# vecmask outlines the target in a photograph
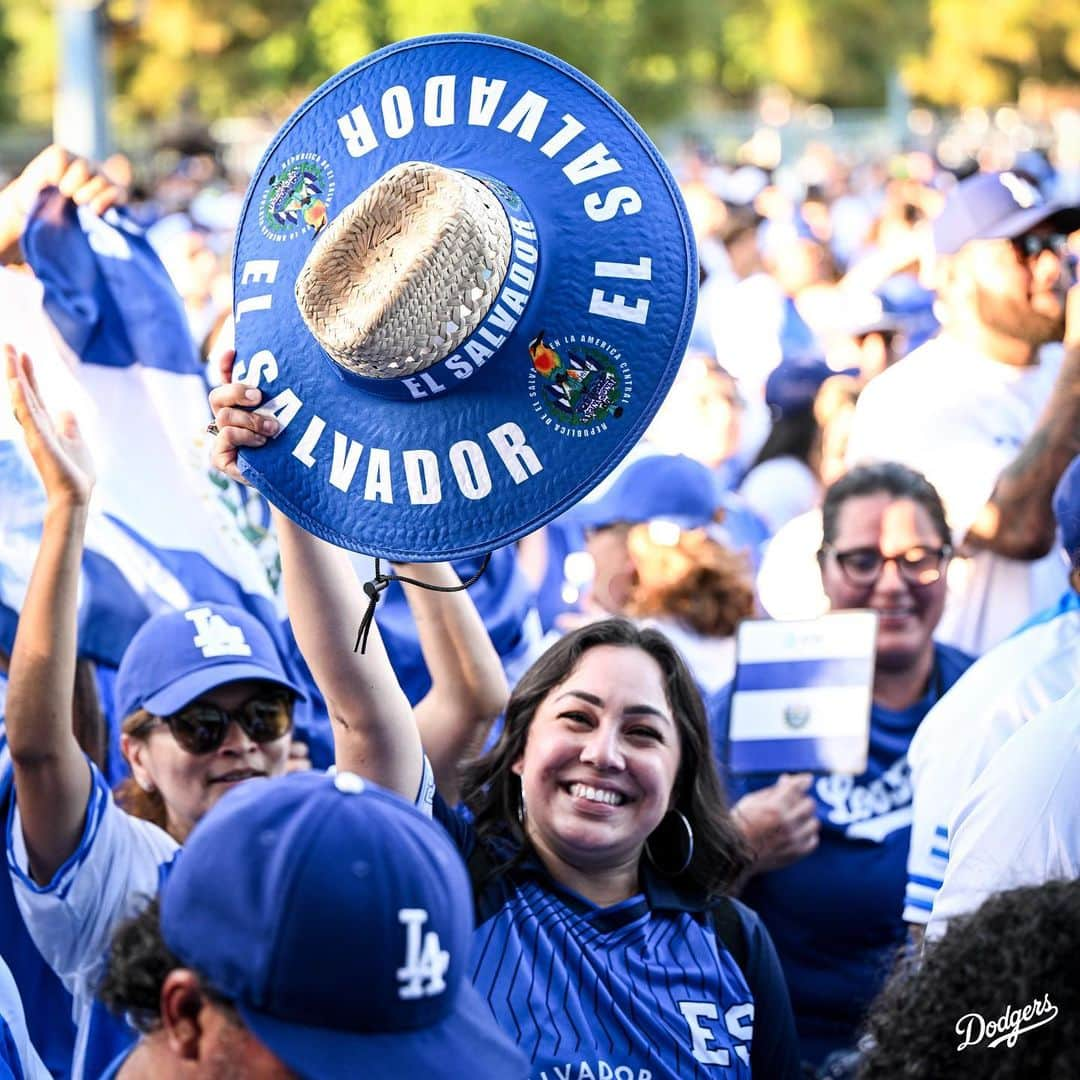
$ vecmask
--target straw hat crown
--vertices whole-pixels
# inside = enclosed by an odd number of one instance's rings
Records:
[[[492,192],[474,176],[425,162],[404,162],[385,173],[339,214],[321,233],[297,278],[295,292],[301,316],[325,352],[340,366],[368,378],[397,379],[418,373],[446,358],[476,329],[499,294],[510,258],[512,239],[507,215]]]

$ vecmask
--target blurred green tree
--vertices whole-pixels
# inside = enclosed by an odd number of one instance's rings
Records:
[[[348,63],[382,45],[419,34],[449,31],[480,31],[517,38],[558,54],[593,77],[650,127],[671,120],[703,102],[748,101],[759,87],[779,84],[801,98],[839,105],[882,105],[890,76],[899,69],[917,96],[945,106],[1012,99],[1020,80],[1034,76],[1052,83],[1075,81],[1080,73],[1080,0],[731,0],[330,0],[103,0],[115,28],[110,56],[117,93],[113,113],[120,126],[171,119],[187,101],[207,117],[262,112],[279,119],[315,86]],[[56,54],[51,0],[4,0],[0,32],[0,71],[6,93],[0,107],[25,124],[48,124]]]
[[[17,47],[7,30],[7,20],[5,8],[0,7],[0,123],[8,122],[15,117],[16,111],[13,82],[11,76],[12,64]]]
[[[989,105],[1015,99],[1020,82],[1030,77],[1054,85],[1076,84],[1080,77],[1080,0],[983,0],[929,0],[930,41],[928,49],[921,55],[913,57],[904,65],[905,79],[915,93],[933,103],[956,105]]]
[[[724,22],[721,81],[730,92],[744,93],[769,82],[786,88],[799,97],[836,106],[879,106],[885,104],[887,83],[904,57],[926,47],[926,0],[791,0],[738,0]]]

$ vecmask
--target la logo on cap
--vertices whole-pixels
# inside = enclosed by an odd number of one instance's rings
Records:
[[[1011,172],[1002,172],[999,179],[1002,185],[1007,188],[1015,200],[1022,208],[1027,209],[1043,202],[1043,197],[1038,188],[1025,179]]]
[[[428,912],[421,908],[404,908],[399,910],[399,921],[406,926],[406,958],[404,966],[397,970],[399,998],[407,1000],[440,994],[446,990],[445,976],[450,964],[450,953],[442,948],[437,932],[433,930],[422,931],[422,927],[428,920]]]
[[[213,612],[208,606],[187,611],[184,617],[195,624],[196,632],[193,638],[194,645],[201,650],[204,657],[209,658],[221,656],[250,656],[252,652],[251,647],[246,641],[242,628],[229,622],[220,614]]]

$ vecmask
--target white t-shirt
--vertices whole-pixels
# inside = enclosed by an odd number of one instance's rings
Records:
[[[765,547],[756,580],[759,603],[770,618],[778,620],[816,618],[829,610],[829,602],[822,585],[816,554],[822,544],[822,515],[818,507],[793,519],[781,528]]]
[[[1013,888],[1080,876],[1080,688],[1075,689],[1018,730],[998,751],[968,791],[951,823],[947,869],[926,930],[928,940],[941,936],[951,919],[974,912],[990,895]]]
[[[1024,369],[995,361],[944,334],[925,344],[871,381],[862,393],[856,407],[847,453],[849,464],[893,459],[923,472],[942,496],[956,542],[962,540],[994,490],[1000,472],[1012,461],[1033,430],[1046,403],[1061,364],[1061,347],[1044,347],[1039,364]],[[948,601],[935,637],[977,657],[1009,634],[1025,619],[1055,602],[1067,587],[1067,567],[1057,550],[1042,559],[1022,562],[982,550],[969,559],[955,560],[950,572]]]
[[[170,861],[178,849],[177,842],[157,826],[127,814],[116,805],[102,774],[91,763],[92,783],[84,831],[77,849],[45,886],[38,886],[29,875],[28,859],[17,804],[13,799],[7,837],[7,854],[15,898],[29,934],[42,955],[74,997],[73,1020],[77,1027],[73,1079],[81,1077],[95,989],[103,974],[111,936],[120,922],[139,913],[158,891],[162,866]]]
[[[915,798],[904,917],[910,923],[927,923],[947,865],[948,825],[960,801],[1000,747],[1023,725],[1080,685],[1080,610],[1073,609],[1035,625],[999,644],[975,663],[929,712],[912,740],[908,753]]]
[[[751,469],[740,486],[739,493],[750,507],[767,526],[770,534],[774,534],[789,521],[815,508],[821,498],[821,484],[813,472],[805,463],[789,454],[765,461]]]
[[[643,621],[642,625],[656,629],[663,633],[678,650],[704,694],[711,696],[734,679],[736,661],[734,636],[723,637],[703,635],[687,627],[675,619],[662,617],[651,617]]]
[[[0,1029],[5,1028],[13,1043],[18,1057],[17,1065],[21,1070],[25,1080],[50,1080],[50,1075],[32,1043],[27,1029],[22,1002],[12,974],[4,960],[0,956]],[[4,1056],[0,1053],[0,1067]]]

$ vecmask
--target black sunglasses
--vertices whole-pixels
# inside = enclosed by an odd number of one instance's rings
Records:
[[[895,564],[902,579],[911,586],[923,586],[933,584],[941,578],[945,564],[951,556],[952,550],[948,545],[937,548],[917,546],[896,555],[887,557],[875,548],[866,547],[841,551],[828,545],[821,550],[831,552],[843,575],[849,583],[857,587],[870,587],[878,580],[886,563],[891,562]]]
[[[224,742],[229,725],[234,722],[256,743],[272,742],[286,735],[292,728],[293,699],[289,694],[269,695],[262,694],[252,698],[237,710],[227,710],[210,703],[196,701],[168,716],[152,718],[135,733],[141,734],[158,724],[167,726],[178,744],[189,753],[201,755],[216,751]]]
[[[1020,259],[1030,260],[1040,256],[1043,252],[1050,251],[1062,257],[1068,249],[1067,235],[1054,233],[1028,233],[1011,239],[1011,243]]]

